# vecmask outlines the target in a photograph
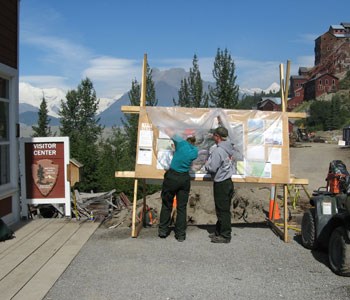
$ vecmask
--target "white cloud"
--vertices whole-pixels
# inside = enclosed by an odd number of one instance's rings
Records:
[[[21,40],[24,43],[35,47],[44,52],[46,54],[42,57],[45,61],[60,65],[62,64],[64,65],[69,63],[80,64],[84,62],[88,58],[92,55],[90,51],[86,48],[78,44],[72,42],[63,38],[42,35],[40,36],[26,32],[24,31]]]
[[[94,58],[89,61],[89,67],[82,71],[82,77],[89,77],[92,81],[97,92],[99,92],[99,97],[117,98],[130,89],[132,80],[135,79],[141,78],[142,67],[140,61],[116,58],[104,56]]]
[[[30,85],[36,86],[42,88],[58,88],[63,90],[66,91],[73,88],[67,84],[68,78],[66,77],[58,76],[42,75],[40,76],[21,76],[19,80],[22,82],[26,82],[32,84]]]

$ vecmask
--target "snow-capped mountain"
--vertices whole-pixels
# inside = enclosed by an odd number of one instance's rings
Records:
[[[58,112],[61,106],[61,101],[66,101],[66,91],[58,88],[46,88],[42,89],[37,87],[35,87],[28,83],[20,82],[19,85],[19,95],[20,113],[28,111],[37,111],[40,107],[41,102],[43,97],[44,96],[47,103],[48,115],[58,118],[59,117]],[[116,101],[115,99],[105,98],[99,98],[99,107],[96,113],[100,113],[108,108],[112,104]]]
[[[43,89],[35,87],[29,84],[30,83],[20,82],[19,85],[19,95],[20,111],[24,112],[24,108],[21,104],[25,104],[29,107],[31,106],[39,109],[43,96],[47,102],[48,114],[55,117],[58,117],[58,113],[62,99],[64,102],[66,93],[62,90],[58,88],[53,88]]]
[[[280,86],[278,83],[274,82],[269,87],[265,89],[257,88],[241,88],[240,86],[240,91],[239,91],[241,95],[254,95],[254,93],[256,93],[258,94],[262,92],[266,93],[266,94],[270,92],[274,92],[274,93],[279,91],[280,90]]]

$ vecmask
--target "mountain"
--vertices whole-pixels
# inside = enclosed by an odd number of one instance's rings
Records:
[[[20,123],[31,126],[34,125],[36,125],[38,122],[38,112],[36,111],[28,111],[20,113]],[[54,117],[52,116],[48,116],[48,117],[50,120],[49,124],[51,125],[49,126],[59,126],[60,124],[59,118]]]
[[[21,123],[31,126],[37,124],[38,112],[43,96],[45,97],[47,104],[49,117],[51,120],[50,125],[55,126],[59,124],[59,117],[58,112],[61,105],[61,101],[66,101],[66,92],[61,89],[56,88],[44,89],[38,88],[24,82],[20,82],[19,87],[19,117]],[[181,68],[174,68],[167,70],[160,70],[155,67],[152,71],[153,80],[155,84],[156,96],[158,100],[158,106],[162,106],[169,107],[173,106],[173,99],[178,99],[178,91],[181,85],[181,80],[188,76],[188,72]],[[100,123],[107,127],[115,125],[121,125],[121,118],[125,115],[121,110],[121,106],[129,104],[128,91],[123,96],[118,99],[100,98],[99,108],[97,112],[97,117],[100,118]],[[249,89],[245,88],[240,88],[240,98],[244,95],[252,95],[256,93],[275,91],[279,91],[279,84],[274,83],[265,90],[258,88]],[[205,81],[203,84],[204,91],[208,91],[208,86],[214,86],[214,83]]]
[[[62,99],[65,101],[65,93],[62,89],[54,88],[41,89],[33,86],[28,83],[20,82],[19,85],[19,95],[20,111],[24,112],[24,108],[27,107],[22,105],[23,104],[30,105],[39,109],[43,96],[44,96],[47,103],[48,112],[50,116],[58,117],[58,113]]]
[[[19,117],[21,123],[29,125],[33,125],[37,123],[38,113],[43,96],[44,96],[47,103],[48,114],[51,121],[50,125],[55,126],[59,117],[58,113],[61,106],[61,101],[66,101],[66,93],[64,90],[57,88],[47,88],[43,89],[35,87],[28,83],[20,82],[19,85]],[[105,98],[99,98],[100,101],[99,106],[97,113],[99,113],[105,110],[112,104],[116,101],[115,99]],[[55,123],[55,125],[51,124]]]
[[[125,93],[121,98],[114,102],[111,106],[101,113],[96,116],[100,119],[100,123],[107,127],[115,126],[119,126],[122,124],[121,120],[124,114],[121,110],[121,106],[125,106],[130,105],[128,93]],[[176,87],[172,86],[167,83],[163,81],[155,82],[156,96],[158,100],[157,106],[167,106],[165,107],[173,106],[173,98],[177,99],[178,95],[178,90]]]
[[[278,83],[274,82],[269,87],[265,89],[257,88],[241,88],[240,86],[239,94],[240,92],[240,96],[247,95],[254,95],[254,93],[259,94],[262,92],[263,92],[266,94],[268,94],[270,92],[277,92],[280,90],[280,86]]]

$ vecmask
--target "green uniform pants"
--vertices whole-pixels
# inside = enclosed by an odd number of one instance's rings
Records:
[[[177,215],[175,225],[175,236],[178,238],[186,238],[187,216],[187,206],[190,188],[190,177],[189,173],[180,173],[170,169],[165,173],[163,182],[161,195],[162,199],[162,206],[160,215],[159,230],[159,234],[164,235],[168,235],[171,218],[171,214],[173,203],[174,196],[176,195],[177,201]]]
[[[214,197],[215,207],[217,218],[216,228],[215,231],[216,235],[220,235],[225,238],[231,239],[231,208],[232,198],[234,194],[234,186],[231,178],[228,179],[221,182],[214,182],[214,187],[213,189],[214,193]]]

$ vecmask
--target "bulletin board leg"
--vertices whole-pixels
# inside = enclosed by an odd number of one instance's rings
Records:
[[[283,194],[284,204],[284,241],[287,242],[288,242],[288,188],[287,184],[284,184]]]
[[[136,228],[136,236],[138,236],[142,228],[146,225],[145,221],[146,209],[146,183],[145,179],[142,179],[143,189],[143,206],[141,211],[142,213],[141,218],[140,216],[140,221]]]
[[[135,179],[134,184],[134,195],[133,202],[132,219],[132,229],[131,236],[133,237],[137,237],[136,227],[136,223],[137,203],[137,197],[138,183],[138,179]]]

